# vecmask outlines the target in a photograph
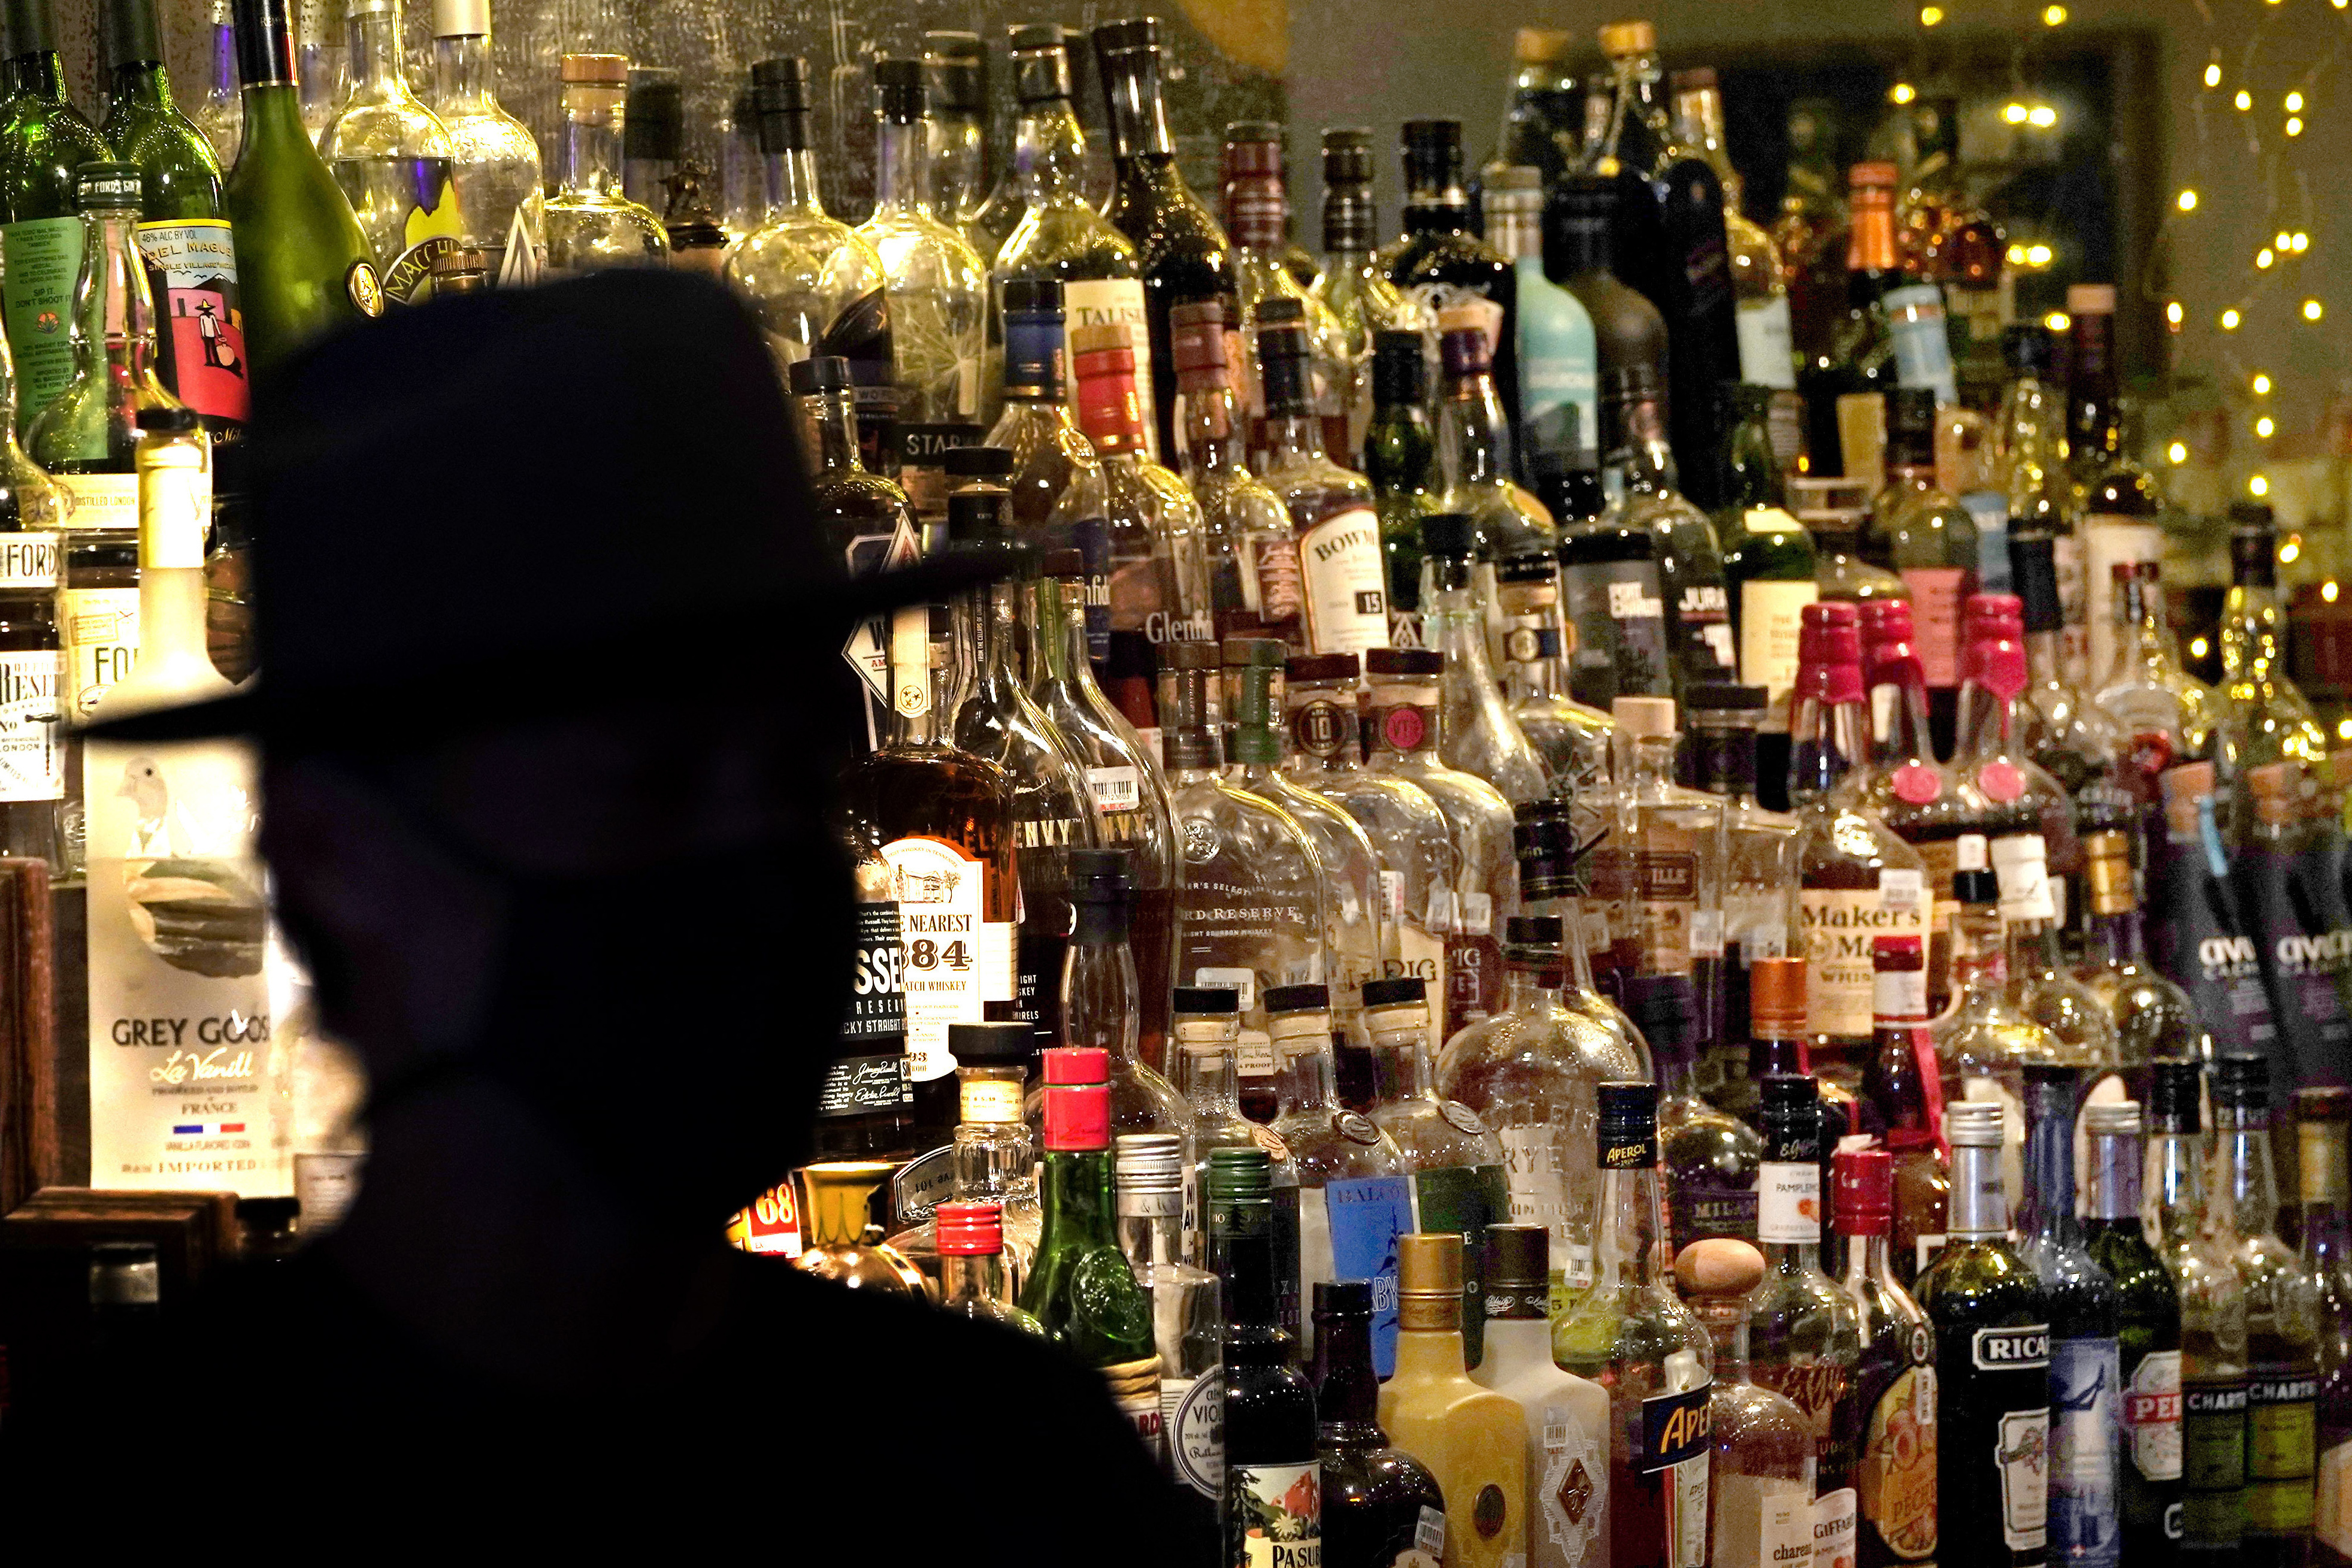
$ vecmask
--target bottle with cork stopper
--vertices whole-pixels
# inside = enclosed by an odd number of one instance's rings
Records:
[[[1779,1568],[1810,1560],[1814,1550],[1815,1437],[1812,1418],[1790,1398],[1752,1382],[1748,1372],[1749,1292],[1763,1281],[1767,1266],[1756,1247],[1738,1238],[1719,1237],[1698,1242],[1675,1259],[1675,1280],[1713,1342],[1714,1378],[1709,1406],[1712,1514],[1708,1562],[1717,1568]]]

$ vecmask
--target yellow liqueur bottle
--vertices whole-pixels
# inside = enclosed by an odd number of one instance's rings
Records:
[[[1524,1415],[1517,1400],[1472,1382],[1465,1369],[1462,1331],[1464,1242],[1460,1235],[1415,1233],[1398,1237],[1400,1326],[1395,1375],[1381,1388],[1379,1420],[1393,1445],[1417,1458],[1436,1476],[1448,1505],[1443,1568],[1513,1568],[1525,1562],[1527,1441]]]

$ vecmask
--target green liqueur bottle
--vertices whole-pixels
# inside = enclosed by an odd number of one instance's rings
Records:
[[[1280,1326],[1269,1152],[1254,1148],[1214,1148],[1210,1155],[1206,1204],[1208,1266],[1223,1281],[1225,1308],[1224,1475],[1221,1568],[1311,1568],[1320,1558],[1322,1484],[1316,1393],[1297,1366],[1297,1341]]]
[[[5,66],[9,96],[5,121],[0,121],[0,258],[5,268],[0,296],[19,382],[18,428],[22,433],[71,378],[74,360],[69,331],[73,289],[81,261],[82,226],[77,204],[76,174],[80,164],[111,156],[106,142],[68,99],[52,0],[7,0],[5,14],[11,53]]]
[[[1934,1328],[1938,1388],[1937,1436],[1938,1559],[1976,1567],[2036,1568],[2047,1560],[2049,1378],[2049,1305],[2033,1271],[2007,1239],[2009,1216],[2001,1167],[2002,1111],[1996,1102],[1969,1100],[1947,1105],[1946,1124],[1953,1162],[1948,1244],[1918,1282],[1916,1296]]]
[[[2136,1563],[2169,1560],[2182,1534],[2181,1294],[2143,1231],[2140,1199],[2142,1187],[2141,1119],[2137,1103],[2093,1101],[2084,1108],[2084,1123],[2089,1142],[2084,1237],[2092,1258],[2115,1281],[2119,1296],[2120,1414],[2125,1453],[2118,1469],[2123,1554]]]
[[[248,381],[236,251],[225,209],[222,169],[206,135],[173,104],[154,0],[110,0],[101,15],[105,56],[110,73],[110,103],[100,132],[120,160],[137,166],[142,178],[141,218],[135,237],[157,312],[157,373],[166,388],[202,416],[215,438],[238,431],[247,416]]]
[[[1119,1247],[1116,1232],[1112,1157],[1109,1152],[1109,1053],[1098,1048],[1054,1048],[1044,1051],[1044,1216],[1041,1240],[1018,1305],[1042,1323],[1048,1337],[1107,1377],[1116,1402],[1131,1416],[1147,1445],[1157,1450],[1160,1424],[1159,1371],[1151,1300]],[[1311,1415],[1304,1452],[1313,1452]]]
[[[266,368],[321,331],[383,313],[383,296],[369,243],[303,122],[287,0],[234,0],[235,28],[245,110],[244,143],[225,191],[227,216],[234,230],[245,342],[255,364]]]

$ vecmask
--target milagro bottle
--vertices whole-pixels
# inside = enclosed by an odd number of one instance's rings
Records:
[[[319,146],[372,242],[385,299],[399,305],[422,303],[433,294],[432,264],[436,257],[457,247],[467,233],[457,181],[456,144],[440,119],[412,93],[405,79],[401,0],[352,0],[345,6],[353,71],[351,91],[320,135]]]
[[[1607,1542],[1601,1533],[1605,1516],[1610,1419],[1609,1395],[1599,1384],[1561,1370],[1554,1361],[1548,1313],[1549,1298],[1549,1233],[1538,1225],[1496,1224],[1486,1227],[1485,1353],[1471,1373],[1477,1383],[1515,1401],[1521,1414],[1527,1436],[1524,1514],[1528,1568],[1607,1568]]]
[[[89,738],[83,747],[89,852],[91,1174],[93,1187],[235,1191],[244,1198],[290,1194],[289,1129],[280,1125],[285,1064],[272,1046],[268,907],[255,839],[259,780],[248,745],[226,740],[132,743]],[[210,443],[194,413],[163,406],[143,413],[138,451],[142,658],[107,694],[94,717],[115,717],[213,698],[229,689],[206,654],[204,537],[210,512]]]
[[[1895,1275],[1890,1244],[1895,1181],[1895,1157],[1882,1150],[1839,1151],[1833,1161],[1836,1228],[1847,1240],[1846,1269],[1842,1284],[1859,1311],[1861,1352],[1855,1367],[1854,1399],[1862,1422],[1854,1469],[1857,1511],[1853,1562],[1861,1568],[1885,1568],[1933,1560],[1937,1543],[1938,1405],[1933,1325]]]

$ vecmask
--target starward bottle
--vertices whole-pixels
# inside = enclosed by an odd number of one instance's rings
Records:
[[[1170,1477],[1195,1500],[1191,1512],[1211,1524],[1222,1496],[1223,1479],[1223,1281],[1185,1257],[1186,1168],[1182,1136],[1170,1132],[1130,1133],[1114,1139],[1114,1184],[1120,1245],[1150,1300],[1159,1378],[1159,1412],[1164,1459]]]
[[[0,246],[6,255],[6,279],[0,290],[19,384],[18,429],[25,433],[75,373],[75,355],[62,324],[70,321],[86,235],[79,204],[79,172],[83,163],[114,157],[106,141],[68,100],[53,0],[19,0],[8,12],[7,95],[0,109],[0,143],[9,150],[0,178]],[[141,193],[134,189],[130,197],[135,213]]]
[[[1319,1556],[1321,1483],[1318,1409],[1314,1388],[1297,1368],[1298,1341],[1282,1326],[1278,1307],[1281,1262],[1276,1250],[1275,1202],[1265,1150],[1221,1149],[1212,1153],[1207,1196],[1208,1268],[1222,1279],[1224,1308],[1223,1489],[1220,1514],[1223,1542],[1221,1568],[1257,1568],[1269,1555],[1250,1543],[1280,1542],[1305,1559]]]
[[[1397,1237],[1400,1323],[1396,1373],[1380,1389],[1380,1421],[1393,1441],[1428,1466],[1450,1502],[1444,1562],[1463,1568],[1503,1568],[1525,1561],[1528,1544],[1526,1418],[1517,1401],[1471,1379],[1465,1366],[1462,1331],[1463,1238],[1455,1234],[1412,1233]]]
[[[2118,1375],[2116,1403],[2122,1456],[2117,1467],[2121,1552],[2164,1559],[2173,1555],[2182,1536],[2181,1291],[2144,1233],[2140,1202],[2143,1164],[2137,1103],[2094,1100],[2083,1109],[2090,1161],[2085,1172],[2084,1238],[2090,1258],[2114,1283],[2118,1299]]]
[[[435,68],[431,105],[450,136],[457,195],[464,225],[460,245],[483,251],[490,278],[499,287],[523,286],[537,280],[544,245],[541,161],[532,132],[499,103],[493,58],[489,0],[434,0]]]
[[[1893,1240],[1896,1156],[1885,1150],[1840,1150],[1833,1161],[1835,1227],[1847,1242],[1843,1289],[1857,1308],[1860,1350],[1854,1373],[1854,1401],[1861,1423],[1853,1472],[1857,1498],[1854,1562],[1862,1568],[1883,1568],[1933,1559],[1938,1541],[1937,1479],[1939,1458],[1938,1396],[1933,1325],[1899,1277]]]
[[[460,244],[467,231],[457,179],[456,146],[446,125],[410,89],[405,76],[400,0],[351,0],[346,8],[352,69],[349,91],[318,143],[371,244],[385,299],[395,305],[420,304],[432,296],[432,261]]]
[[[545,270],[553,277],[617,267],[656,267],[666,265],[670,245],[659,217],[623,194],[622,167],[629,66],[625,57],[609,54],[565,54],[559,65],[566,121],[561,184],[544,203]]]
[[[1421,1459],[1394,1444],[1379,1419],[1380,1384],[1372,1364],[1373,1285],[1366,1280],[1318,1282],[1311,1307],[1316,1331],[1312,1381],[1319,1422],[1318,1450],[1321,1467],[1322,1563],[1328,1568],[1386,1568],[1403,1561],[1442,1562],[1450,1526],[1439,1479]]]
[[[1744,982],[1737,973],[1756,959],[1787,955],[1800,933],[1797,892],[1801,824],[1793,815],[1766,810],[1758,802],[1757,731],[1766,717],[1767,693],[1762,687],[1708,683],[1691,689],[1689,769],[1695,787],[1726,800],[1723,891],[1725,971],[1721,992],[1727,1000]],[[1737,1025],[1737,1017],[1727,1012],[1726,1023]]]

